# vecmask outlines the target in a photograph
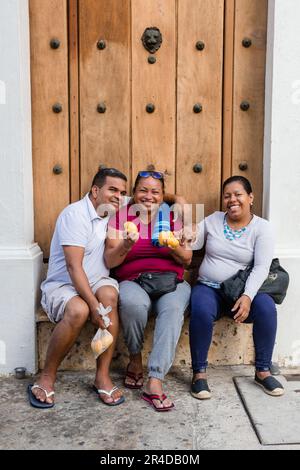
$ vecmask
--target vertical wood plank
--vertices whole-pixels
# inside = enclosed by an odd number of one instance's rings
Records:
[[[254,209],[257,214],[261,214],[263,181],[263,144],[264,122],[265,68],[267,22],[267,0],[236,0],[235,24],[234,85],[233,118],[232,174],[240,174],[246,177],[251,181],[255,195],[255,205]],[[250,103],[250,109],[244,113],[240,108],[240,103],[245,100]],[[252,46],[248,48],[242,47],[242,41],[246,36],[252,40]],[[239,164],[245,161],[248,165],[248,171],[239,170]]]
[[[88,192],[92,179],[100,164],[111,167],[115,167],[128,175],[130,166],[129,154],[130,148],[130,56],[129,52],[130,36],[130,0],[85,0],[79,2],[80,72],[80,144],[81,194]],[[106,103],[106,112],[101,114],[96,111],[98,103]],[[105,48],[100,51],[97,47],[98,40],[104,40],[106,44]]]
[[[205,204],[205,215],[219,209],[221,173],[222,117],[222,85],[224,6],[224,0],[178,0],[178,110],[177,117],[177,133],[176,192],[185,196],[189,202]],[[194,103],[201,103],[203,111],[197,115],[193,111]],[[206,44],[204,50],[200,51],[195,48],[197,41],[202,41]],[[202,173],[194,173],[193,166],[198,163],[202,164]]]
[[[48,257],[51,239],[58,214],[69,202],[69,135],[68,122],[69,118],[68,87],[68,54],[67,31],[67,9],[66,0],[51,0],[43,1],[42,9],[40,0],[30,0],[31,71],[32,103],[32,134],[35,220],[35,239],[39,244],[44,253],[44,257]],[[57,49],[51,49],[49,43],[52,38],[58,38],[61,46]],[[62,111],[58,115],[52,111],[53,104],[59,102],[62,106]],[[53,167],[58,164],[62,167],[62,173],[57,175],[53,174]]]
[[[132,174],[134,179],[139,170],[146,169],[150,166],[157,170],[165,172],[167,190],[173,192],[175,188],[175,139],[176,117],[176,95],[175,91],[176,75],[175,61],[176,57],[176,36],[175,32],[176,10],[175,0],[132,0]],[[155,54],[156,60],[155,64],[148,64],[149,53],[143,46],[141,38],[145,29],[153,26],[158,27],[162,34],[162,44],[160,48]],[[147,103],[154,103],[155,111],[151,114],[147,113],[145,109]]]
[[[232,175],[232,133],[233,111],[232,107],[233,103],[233,87],[234,65],[234,41],[235,19],[235,0],[225,0],[225,23],[224,46],[224,70],[223,74],[224,78],[223,91],[223,140],[222,163],[222,179],[223,181]]]
[[[71,202],[77,201],[80,197],[80,186],[79,163],[79,98],[79,67],[78,20],[78,0],[69,0],[68,7],[69,37],[69,102],[70,110],[69,112],[70,122],[70,194]]]

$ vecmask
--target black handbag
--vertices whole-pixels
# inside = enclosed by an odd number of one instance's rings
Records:
[[[269,275],[258,291],[258,293],[265,293],[271,296],[276,304],[281,304],[285,298],[289,283],[289,273],[280,266],[279,259],[275,257],[272,261],[270,268]],[[249,266],[244,270],[240,270],[233,276],[221,283],[221,292],[224,299],[229,304],[234,304],[244,291],[246,282],[253,266]]]
[[[285,269],[280,265],[278,257],[272,260],[270,268],[269,274],[267,278],[261,287],[258,292],[261,293],[267,293],[272,297],[276,304],[281,304],[285,298],[289,284],[289,275]]]
[[[138,283],[148,294],[152,300],[158,299],[161,295],[175,291],[178,283],[180,282],[177,278],[177,273],[173,272],[146,272],[140,274],[134,281]]]

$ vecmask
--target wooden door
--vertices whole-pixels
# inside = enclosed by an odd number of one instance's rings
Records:
[[[129,175],[130,171],[130,132],[131,110],[130,99],[131,95],[130,80],[130,0],[85,0],[78,3],[79,35],[79,72],[80,94],[80,142],[81,196],[88,191],[93,177],[100,165],[115,167]],[[104,49],[99,48],[99,41],[103,41]]]
[[[235,34],[234,51],[234,65],[233,72],[232,133],[231,174],[244,174],[252,183],[255,196],[254,209],[257,214],[261,214],[263,182],[263,152],[264,116],[265,67],[266,45],[267,15],[267,0],[235,0],[235,21],[234,30]],[[245,111],[242,107],[243,103],[248,105],[249,109]],[[245,47],[249,38],[251,42],[251,47]],[[241,169],[243,165],[245,170]]]
[[[177,152],[176,171],[177,181],[176,190],[179,194],[183,194],[189,202],[204,204],[205,216],[219,209],[220,199],[221,169],[222,134],[223,37],[224,33],[224,0],[179,0],[178,5],[178,48],[177,89]],[[201,106],[201,111],[196,113],[194,108],[197,104]]]
[[[264,108],[264,85],[266,38],[267,0],[43,0],[43,10],[38,0],[30,0],[33,119],[33,138],[36,238],[47,255],[56,217],[63,207],[86,193],[99,166],[115,166],[129,176],[129,190],[138,170],[155,169],[165,172],[167,190],[185,196],[189,203],[204,203],[205,215],[221,208],[221,182],[232,174],[243,174],[252,181],[256,195],[256,214],[261,213]],[[145,28],[158,28],[163,40],[158,50],[152,53],[146,50],[141,40]],[[60,38],[60,47],[51,50],[50,42],[53,37]],[[63,103],[62,112],[53,114],[52,105],[57,102]],[[61,165],[62,173],[53,173],[54,165]]]
[[[48,256],[50,243],[58,214],[70,201],[69,133],[69,102],[68,79],[68,27],[67,0],[44,0],[42,9],[40,0],[30,0],[31,68],[32,120],[32,140],[33,162],[34,196],[35,239],[39,244],[46,258]]]

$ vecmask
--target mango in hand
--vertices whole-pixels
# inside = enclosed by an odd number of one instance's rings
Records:
[[[129,221],[124,223],[124,230],[128,232],[129,233],[138,233],[138,229],[136,225],[132,222]]]
[[[174,249],[176,249],[179,245],[179,241],[177,240],[172,232],[170,232],[171,235],[170,236],[167,243],[169,248]]]
[[[178,247],[179,246],[179,242],[175,237],[172,231],[163,231],[159,233],[159,237],[158,240],[160,245],[163,246],[167,246],[172,249],[174,249]]]
[[[161,246],[165,246],[168,238],[168,232],[164,231],[162,231],[159,233],[158,242],[159,240],[159,245]]]

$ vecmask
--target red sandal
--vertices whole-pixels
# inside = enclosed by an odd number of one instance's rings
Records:
[[[143,379],[143,373],[138,373],[136,374],[128,370],[130,364],[127,365],[126,374],[124,380],[124,385],[126,388],[133,389],[140,389],[143,387],[143,383],[141,384],[137,384],[138,381],[142,379]],[[126,382],[126,377],[128,377],[136,382],[134,383],[136,384],[130,384]]]
[[[171,404],[173,405],[168,406],[158,407],[155,405],[154,400],[159,400],[162,405],[163,403],[163,401],[168,397],[164,394],[160,395],[156,394],[149,394],[145,392],[142,393],[141,399],[145,400],[145,401],[155,409],[155,411],[160,412],[169,411],[175,407],[174,403]]]

